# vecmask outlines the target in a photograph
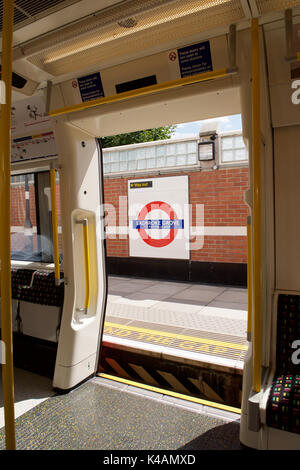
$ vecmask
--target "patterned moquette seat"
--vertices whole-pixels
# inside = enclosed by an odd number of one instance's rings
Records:
[[[12,269],[11,274],[12,297],[12,298],[17,299],[19,287],[24,286],[30,286],[32,278],[34,271],[29,269]]]
[[[44,272],[36,271],[34,273],[31,285],[19,285],[17,290],[17,294],[16,298],[19,300],[44,305],[62,307],[64,298],[64,285],[56,286],[55,281],[54,272]]]
[[[294,295],[279,295],[278,300],[277,325],[277,347],[276,370],[272,384],[267,404],[267,425],[282,430],[300,434],[300,364],[296,364],[296,362],[291,359],[295,350],[292,345],[295,340],[300,339],[300,296]]]

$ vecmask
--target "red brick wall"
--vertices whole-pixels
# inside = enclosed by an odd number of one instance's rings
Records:
[[[201,172],[190,174],[190,202],[193,206],[193,215],[192,224],[195,225],[195,204],[204,203],[204,226],[247,226],[248,207],[244,202],[244,192],[248,189],[249,183],[249,175],[248,168],[237,168],[235,169],[219,169],[213,172]],[[203,249],[191,251],[191,260],[235,263],[247,263],[247,240],[245,236],[205,236]]]
[[[249,181],[249,175],[248,168],[226,168],[213,171],[191,172],[181,173],[189,176],[189,200],[192,205],[192,225],[196,226],[196,204],[204,204],[204,226],[246,226],[248,212],[248,208],[244,202],[244,192],[248,189]],[[245,236],[205,236],[202,249],[194,249],[191,244],[191,260],[232,263],[247,263],[247,241]],[[116,210],[116,222],[109,210],[108,226],[125,225],[123,222],[119,223],[119,196],[127,196],[128,179],[134,179],[130,178],[105,178],[104,189],[105,204],[113,204]],[[115,235],[107,236],[107,256],[122,257],[129,256],[128,237]],[[148,175],[140,175],[137,179],[144,178]],[[176,176],[179,174],[169,175],[167,176]]]
[[[204,226],[245,226],[248,213],[248,208],[244,202],[244,192],[248,189],[249,181],[249,175],[248,168],[223,168],[213,171],[191,172],[181,173],[189,176],[189,200],[192,205],[192,225],[196,226],[196,204],[204,204]],[[247,263],[247,241],[245,236],[204,236],[204,246],[200,249],[194,249],[191,243],[191,260],[198,261],[233,263]],[[125,207],[119,208],[119,196],[127,197],[128,179],[134,179],[130,178],[106,178],[104,184],[104,192],[105,204],[111,204],[115,209],[116,220],[112,211],[108,210],[108,227],[123,226],[128,224],[127,215],[127,205],[125,199]],[[14,185],[11,191],[11,226],[24,226],[25,212],[25,202],[24,185]],[[122,257],[129,257],[128,237],[124,235],[107,235],[107,256]],[[36,221],[34,202],[34,187],[30,184],[30,210],[31,222],[35,227]],[[57,190],[57,202],[59,225],[60,221],[59,187]],[[144,178],[148,175],[140,175],[137,179]],[[178,174],[169,174],[166,176],[178,176]]]
[[[115,208],[115,212],[116,220],[114,220],[113,214],[111,210],[107,207],[108,216],[107,221],[107,225],[112,227],[117,226],[123,226],[122,221],[119,220],[119,214],[123,214],[124,217],[127,217],[126,210],[122,208],[122,211],[120,211],[119,204],[119,196],[127,196],[128,189],[127,188],[128,182],[127,184],[128,179],[124,178],[117,179],[105,179],[104,184],[104,200],[105,204],[111,204]],[[117,236],[107,238],[107,255],[110,256],[121,257],[125,257],[129,256],[129,247],[128,238],[123,236],[121,237],[117,235]]]
[[[11,226],[23,226],[25,218],[25,188],[24,184],[16,184],[11,187]],[[34,186],[31,184],[29,184],[30,204],[30,216],[32,225],[35,226],[36,224],[35,198]]]

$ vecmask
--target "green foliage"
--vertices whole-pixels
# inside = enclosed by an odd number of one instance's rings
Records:
[[[130,133],[121,134],[113,136],[107,137],[101,139],[102,147],[105,148],[146,142],[169,139],[172,135],[176,129],[176,125],[171,125],[142,131],[138,131]]]

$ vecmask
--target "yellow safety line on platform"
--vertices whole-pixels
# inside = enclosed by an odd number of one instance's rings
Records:
[[[170,396],[176,398],[206,406],[219,409],[221,410],[238,414],[241,414],[241,409],[222,404],[190,396],[155,387],[145,384],[143,384],[126,379],[109,375],[104,373],[98,373],[98,376],[107,379],[139,388]]]
[[[237,70],[231,70],[224,68],[219,70],[206,72],[194,75],[149,86],[138,89],[120,93],[118,94],[99,98],[78,104],[50,111],[49,114],[52,117],[63,115],[73,112],[85,110],[97,106],[122,101],[128,99],[146,95],[157,92],[180,87],[186,85],[194,84],[200,82],[223,77],[236,73],[237,73]]]
[[[3,399],[4,407],[6,450],[12,450],[16,449],[14,403],[14,386],[13,363],[12,328],[11,285],[11,244],[10,221],[10,168],[11,146],[11,111],[12,89],[12,61],[14,0],[4,0],[3,5],[2,59],[2,64],[1,77],[5,85],[5,104],[1,104],[0,137],[0,205],[1,221],[0,228],[1,272],[1,329],[2,340],[5,345],[5,359],[2,365],[3,389]]]
[[[105,322],[105,326],[137,332],[141,332],[145,333],[146,332],[152,335],[158,335],[166,337],[170,337],[176,339],[189,340],[187,341],[215,345],[219,346],[223,346],[228,348],[241,350],[246,351],[248,347],[246,345],[242,345],[221,341],[204,338],[201,338],[190,336],[173,333],[166,332],[144,328],[139,327],[122,325],[115,323],[109,322]]]

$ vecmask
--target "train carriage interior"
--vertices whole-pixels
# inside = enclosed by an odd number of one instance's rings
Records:
[[[0,449],[229,450],[300,450],[300,293],[297,210],[299,205],[298,152],[300,117],[300,0],[101,0],[67,0],[53,1],[4,0],[0,3],[1,51],[0,181],[1,337]],[[108,137],[202,122],[196,137],[156,138],[136,144],[104,145]],[[223,133],[218,129],[219,117],[240,119],[241,129]]]

